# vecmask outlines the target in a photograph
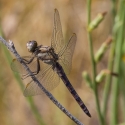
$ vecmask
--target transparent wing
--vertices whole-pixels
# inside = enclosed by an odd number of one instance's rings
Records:
[[[41,83],[44,87],[45,88],[48,90],[51,90],[55,88],[59,83],[59,77],[57,73],[52,69],[52,66],[48,65],[49,66],[45,69],[39,72],[40,73],[36,76],[37,78]],[[32,82],[28,83],[24,91],[24,95],[27,96],[31,96],[43,94],[43,91],[39,88],[38,83],[37,85],[34,81],[30,81]]]
[[[72,58],[75,46],[77,38],[76,34],[74,33],[67,44],[63,47],[63,49],[59,52],[58,57],[59,55],[59,62],[63,68],[66,74],[69,74],[70,71],[72,66]]]
[[[64,40],[63,39],[62,29],[60,19],[59,13],[57,9],[55,9],[54,18],[54,24],[52,36],[51,41],[51,48],[52,46],[57,54],[58,54],[64,46],[65,44]]]
[[[51,45],[54,49],[57,54],[58,54],[59,58],[59,62],[63,68],[66,74],[70,74],[69,73],[71,69],[72,61],[72,57],[74,50],[76,42],[76,34],[73,34],[73,35],[70,39],[68,43],[66,43],[63,39],[62,29],[60,19],[59,13],[57,9],[55,9],[54,18],[54,25],[52,37],[51,41]]]
[[[27,74],[27,72],[21,64],[17,59],[13,59],[13,61],[11,63],[11,69],[15,72],[19,73],[19,74],[23,75]],[[36,71],[37,67],[37,58],[35,58],[32,63],[26,65],[29,67],[32,72]],[[33,57],[31,56],[23,56],[22,58],[28,61]]]
[[[55,88],[59,83],[59,77],[57,73],[52,69],[52,65],[49,65],[41,61],[40,62],[40,71],[36,76],[37,78],[40,82],[47,90],[51,90]],[[34,81],[30,81],[27,85],[24,91],[24,95],[27,96],[31,96],[36,95],[43,94],[42,90],[39,87]],[[26,74],[27,74],[27,73],[23,67],[18,60],[14,59],[12,63],[11,62],[11,66],[12,70],[16,72],[22,74],[20,75]],[[36,59],[38,58],[35,58],[32,63],[28,64],[27,64],[30,69],[32,72],[36,71],[37,67],[37,61]],[[31,57],[29,56],[23,56],[25,57],[21,57],[27,60],[30,60]]]

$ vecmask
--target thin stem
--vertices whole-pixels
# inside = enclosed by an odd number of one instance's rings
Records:
[[[118,0],[112,0],[112,12],[115,17],[116,13],[116,7],[117,3],[116,5],[117,1]]]
[[[104,96],[103,109],[103,113],[102,111],[103,117],[106,117],[106,112],[108,100],[110,89],[111,85],[112,77],[111,75],[107,75],[106,80],[106,81],[104,89]],[[115,51],[116,41],[115,40],[116,36],[115,32],[113,32],[114,39],[111,46],[109,57],[108,67],[109,71],[113,72],[111,71],[113,70],[114,58]],[[116,0],[112,0],[113,5],[112,12],[115,20],[116,12],[115,6],[116,4]]]
[[[116,52],[115,61],[115,65],[114,69],[116,73],[117,72],[119,75],[121,71],[120,70],[121,61],[122,57],[122,48],[124,39],[125,25],[125,8],[124,10],[125,6],[125,0],[121,0],[119,13],[118,18],[119,18],[119,22],[122,22],[122,24],[117,31],[117,37],[116,42],[117,40],[116,47]],[[112,108],[112,117],[111,124],[115,125],[117,124],[118,116],[118,111],[117,113],[118,107],[118,97],[119,83],[120,81],[119,76],[118,78],[114,78],[113,81],[113,88],[112,93],[113,93]]]
[[[123,50],[122,55],[123,53],[122,57],[122,61],[120,69],[121,73],[120,71],[120,77],[119,75],[120,79],[119,77],[120,81],[120,90],[122,99],[120,98],[121,99],[122,107],[121,108],[123,113],[123,121],[125,121],[125,108],[122,108],[125,104],[125,83],[124,85],[125,81],[124,77],[125,75],[125,59],[124,61],[125,53],[125,34],[124,37],[124,41],[123,46]]]
[[[103,117],[107,116],[106,115],[106,112],[108,100],[110,89],[111,84],[111,80],[112,76],[111,75],[107,75],[106,80],[106,81],[104,89],[104,96],[103,109]],[[114,40],[110,51],[109,57],[108,68],[112,73],[113,67],[114,58],[115,48],[115,42]]]
[[[12,52],[17,59],[23,66],[32,79],[40,88],[47,96],[62,112],[63,110],[63,114],[64,113],[73,121],[78,125],[84,125],[70,113],[54,98],[52,94],[47,91],[37,79],[33,74],[29,68],[23,61],[19,54],[17,52],[12,41],[9,42],[9,43],[6,41],[1,37],[0,36],[0,41]]]
[[[103,125],[103,120],[100,109],[99,101],[98,97],[98,93],[96,79],[96,64],[94,58],[93,44],[91,34],[92,33],[88,32],[88,38],[90,50],[91,61],[92,63],[92,68],[93,82],[93,89],[95,97],[96,104],[97,108],[98,116],[99,116],[100,124]],[[87,1],[88,15],[87,13],[88,17],[88,26],[89,26],[91,19],[91,0],[89,0]]]

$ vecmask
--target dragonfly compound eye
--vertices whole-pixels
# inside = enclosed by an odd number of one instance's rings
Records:
[[[29,52],[34,52],[37,47],[37,42],[33,40],[34,41],[31,41],[27,42],[26,46]]]

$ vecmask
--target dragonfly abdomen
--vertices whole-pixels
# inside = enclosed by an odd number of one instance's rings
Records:
[[[77,102],[85,113],[90,117],[91,117],[91,116],[87,108],[77,93],[74,89],[72,85],[70,83],[66,85],[68,89],[71,93]]]
[[[56,63],[56,70],[58,74],[68,89],[79,105],[86,114],[90,117],[91,117],[91,116],[88,109],[87,108],[77,93],[69,81],[63,70],[62,66],[58,63]]]

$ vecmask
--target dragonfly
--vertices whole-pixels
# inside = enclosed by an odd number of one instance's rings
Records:
[[[76,34],[74,32],[73,34],[69,40],[68,42],[65,42],[63,38],[62,27],[61,25],[59,13],[57,9],[55,9],[54,16],[54,24],[51,41],[51,46],[48,46],[38,45],[36,41],[34,40],[27,42],[26,46],[31,55],[27,56],[23,56],[22,59],[29,67],[32,72],[37,78],[41,83],[44,87],[45,89],[49,91],[55,88],[59,83],[60,79],[61,79],[67,88],[81,108],[89,117],[91,117],[91,113],[90,115],[89,111],[77,93],[70,82],[67,77],[67,74],[69,74],[71,69],[73,52],[74,52],[76,42],[77,38]],[[24,92],[24,96],[31,96],[43,94],[43,92],[36,83],[32,80],[26,85]],[[21,74],[24,79],[30,76],[23,67],[18,61],[17,59],[13,59],[12,63],[11,64],[11,69],[16,72],[20,74]]]

